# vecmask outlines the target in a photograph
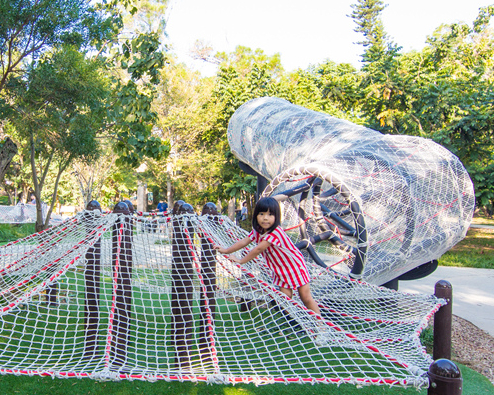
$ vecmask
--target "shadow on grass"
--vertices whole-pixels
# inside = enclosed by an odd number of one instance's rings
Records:
[[[451,266],[464,267],[479,268],[494,269],[494,230],[488,229],[470,228],[467,233],[466,238],[461,241],[439,259],[439,264],[442,266]]]

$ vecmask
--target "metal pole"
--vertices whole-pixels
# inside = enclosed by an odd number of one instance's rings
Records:
[[[189,244],[185,232],[186,227],[189,233],[189,237],[193,237],[193,229],[190,225],[186,217],[177,218],[185,214],[193,214],[193,206],[182,201],[177,201],[174,206],[172,214],[173,218],[172,261],[172,268],[171,272],[172,282],[171,298],[172,316],[172,343],[176,351],[175,366],[177,369],[190,371],[191,367],[190,354],[190,344],[192,340],[193,326],[192,304],[193,296],[193,262]]]
[[[90,247],[86,253],[85,288],[85,328],[86,332],[85,341],[85,356],[90,357],[96,353],[97,338],[99,318],[99,294],[101,286],[100,274],[101,272],[101,242],[99,238],[92,247]],[[97,201],[93,200],[87,204],[86,210],[90,211],[99,210],[101,213],[101,206]],[[89,216],[83,216],[83,220],[88,220]],[[88,227],[92,226],[88,223]]]
[[[429,368],[428,374],[430,382],[428,391],[428,395],[462,395],[462,381],[461,373],[457,365],[450,360],[451,356],[451,340],[452,318],[452,305],[453,301],[452,292],[452,286],[448,281],[440,280],[435,285],[435,296],[446,300],[447,304],[441,307],[435,315],[434,320],[433,349],[433,357],[434,361]]]
[[[201,295],[200,305],[201,313],[201,321],[199,343],[199,347],[203,363],[212,362],[211,337],[211,330],[215,316],[216,306],[216,300],[215,296],[216,288],[216,253],[211,242],[204,235],[201,239],[201,272],[205,290]],[[214,221],[218,215],[217,206],[210,202],[205,204],[202,210],[202,216],[209,215],[208,219]]]
[[[118,202],[112,213],[119,214],[119,218],[113,227],[112,236],[113,246],[112,253],[113,271],[116,281],[115,288],[115,303],[113,323],[114,330],[112,335],[111,346],[111,361],[113,366],[121,366],[126,362],[129,331],[131,316],[132,286],[131,285],[133,256],[132,258],[132,221],[128,205],[124,202]]]
[[[433,359],[435,360],[443,358],[451,359],[451,339],[452,317],[452,286],[448,281],[440,280],[435,285],[435,297],[446,299],[447,303],[438,310],[434,317],[433,351]]]

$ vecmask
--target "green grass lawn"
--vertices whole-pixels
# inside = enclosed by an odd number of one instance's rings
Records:
[[[451,266],[477,268],[481,268],[494,269],[494,229],[470,228],[465,238],[439,259],[439,264],[443,266]]]
[[[489,225],[493,225],[494,227],[494,217],[486,217],[484,213],[480,210],[478,210],[474,215],[474,216],[472,220],[472,224]]]
[[[2,223],[4,224],[0,224],[0,244],[6,244],[11,241],[14,241],[18,239],[23,238],[35,232],[35,224],[8,224]]]
[[[373,386],[360,388],[350,385],[319,384],[313,385],[307,384],[303,385],[297,384],[273,384],[256,387],[252,384],[222,385],[214,384],[183,382],[171,382],[161,381],[153,383],[138,381],[100,382],[89,379],[53,379],[49,377],[0,375],[0,393],[7,395],[13,394],[24,395],[139,395],[161,395],[165,394],[184,395],[320,395],[332,394],[345,395],[355,394],[362,395],[427,395],[427,390],[418,391],[412,387],[407,389],[395,387]],[[464,366],[459,365],[462,372],[464,395],[481,395],[494,394],[494,386],[483,376]]]
[[[451,266],[477,268],[481,268],[494,269],[494,229],[477,228],[471,227],[468,231],[466,237],[449,251],[442,256],[439,260],[439,264],[443,266]],[[480,212],[473,217],[472,224],[483,225],[491,225],[494,227],[494,218],[487,218]]]

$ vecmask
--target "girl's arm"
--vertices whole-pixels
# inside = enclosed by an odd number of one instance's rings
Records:
[[[248,254],[240,259],[235,257],[230,257],[231,260],[240,264],[243,264],[253,259],[263,252],[272,244],[265,240],[263,240],[255,247],[248,252]]]
[[[253,241],[248,237],[246,237],[238,241],[231,246],[227,248],[220,247],[220,246],[215,245],[212,247],[220,252],[220,253],[225,254],[229,254],[239,250],[245,247]]]

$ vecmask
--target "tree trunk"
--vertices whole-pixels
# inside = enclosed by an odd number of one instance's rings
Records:
[[[235,198],[231,198],[228,203],[228,217],[233,221],[235,221],[235,214],[236,204],[236,200]]]
[[[169,177],[167,180],[167,196],[168,210],[172,210],[170,209],[173,208],[174,202],[174,195],[173,186]]]
[[[3,146],[0,151],[0,183],[3,182],[4,177],[10,163],[13,157],[17,154],[18,150],[17,146],[8,136],[5,141]]]

